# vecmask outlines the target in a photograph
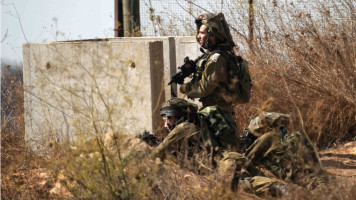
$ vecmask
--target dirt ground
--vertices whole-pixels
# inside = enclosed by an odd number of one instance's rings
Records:
[[[356,184],[356,141],[351,141],[353,142],[348,142],[340,145],[336,147],[330,148],[319,152],[323,165],[326,170],[340,179],[349,179],[347,180],[355,184]]]

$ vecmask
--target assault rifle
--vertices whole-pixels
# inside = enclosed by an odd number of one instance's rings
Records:
[[[155,134],[152,133],[146,130],[141,134],[140,133],[139,138],[146,143],[151,146],[158,146],[162,141],[162,139],[156,137]]]
[[[177,68],[180,70],[180,71],[176,73],[176,74],[172,76],[171,81],[167,84],[170,85],[173,83],[179,84],[183,84],[184,83],[184,79],[190,75],[191,74],[196,72],[196,65],[199,60],[206,54],[202,48],[200,48],[200,50],[203,54],[199,56],[194,60],[190,60],[188,56],[184,59],[184,64]]]
[[[246,134],[241,136],[240,137],[240,146],[243,152],[245,152],[254,142],[258,137],[249,132],[249,131],[247,128],[245,129],[244,130]]]

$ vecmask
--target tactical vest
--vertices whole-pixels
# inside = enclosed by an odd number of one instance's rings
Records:
[[[203,73],[205,69],[205,65],[209,59],[213,54],[213,52],[209,52],[211,53],[205,54],[205,55],[202,59],[198,61],[197,67],[197,71],[196,72],[193,76],[192,82],[193,81],[197,81],[201,80],[202,76]]]
[[[193,81],[199,81],[202,77],[202,75],[205,69],[205,64],[209,61],[210,57],[216,53],[220,54],[222,56],[226,59],[226,67],[227,77],[228,81],[227,84],[221,83],[221,86],[225,88],[227,93],[227,97],[230,99],[227,101],[236,104],[243,104],[248,102],[250,98],[250,94],[252,85],[251,80],[249,73],[248,65],[247,61],[243,59],[239,56],[236,56],[230,53],[224,51],[218,50],[214,50],[205,55],[202,59],[198,61],[198,65],[197,70],[193,77]]]

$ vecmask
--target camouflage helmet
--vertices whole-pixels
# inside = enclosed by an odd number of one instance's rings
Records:
[[[248,126],[248,131],[251,133],[256,136],[260,136],[272,130],[277,130],[279,131],[281,127],[287,127],[290,121],[290,116],[285,114],[273,112],[262,112],[257,116],[256,116],[250,120],[250,122]]]
[[[213,14],[209,13],[205,13],[205,14],[200,15],[195,21],[197,28],[197,35],[199,34],[199,30],[201,25],[206,25],[210,31],[214,34],[219,42],[230,46],[234,48],[235,44],[232,38],[228,24],[226,21],[223,13]]]
[[[198,107],[197,105],[189,102],[188,101],[181,98],[180,98],[175,97],[168,100],[162,104],[160,112],[160,115],[172,116],[181,117],[187,117],[191,115],[196,114]]]

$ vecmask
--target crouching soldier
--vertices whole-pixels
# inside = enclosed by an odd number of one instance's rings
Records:
[[[162,104],[160,112],[164,122],[164,126],[169,133],[164,139],[153,151],[153,157],[158,157],[162,160],[168,157],[172,158],[177,161],[183,166],[187,167],[195,172],[204,174],[210,171],[211,173],[217,166],[217,162],[214,160],[219,160],[222,156],[214,156],[210,148],[216,148],[221,153],[227,150],[237,150],[238,142],[236,122],[231,118],[226,117],[226,111],[223,110],[216,106],[210,106],[198,111],[197,105],[180,98],[173,98]],[[214,162],[214,166],[210,166],[212,162]]]
[[[250,161],[251,165],[262,167],[270,171],[276,177],[288,183],[293,183],[311,190],[317,188],[322,183],[327,181],[327,176],[322,167],[317,151],[306,134],[300,131],[294,132],[289,132],[288,127],[290,120],[289,115],[270,112],[262,112],[260,115],[251,120],[248,129],[248,131],[258,137],[254,142],[247,150],[245,154],[246,158]]]
[[[197,112],[198,106],[183,99],[179,98],[172,98],[162,104],[160,112],[162,118],[164,122],[164,126],[169,133],[164,139],[153,151],[153,157],[158,157],[164,160],[167,156],[179,162],[182,166],[189,167],[193,167],[195,162],[194,158],[201,152],[201,139],[198,124],[197,116]]]

